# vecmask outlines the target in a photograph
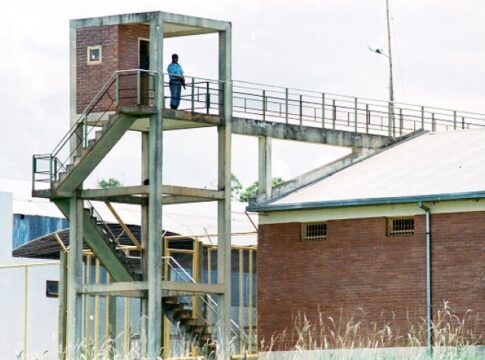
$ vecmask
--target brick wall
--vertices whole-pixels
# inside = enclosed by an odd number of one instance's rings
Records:
[[[319,323],[318,316],[331,317],[336,321],[346,323],[350,318],[361,323],[361,334],[373,333],[373,325],[380,329],[385,322],[390,324],[394,333],[407,334],[411,325],[418,326],[426,315],[425,248],[425,216],[415,216],[415,235],[407,237],[386,237],[386,217],[375,218],[327,221],[327,241],[300,242],[301,223],[260,225],[258,247],[258,338],[268,346],[272,337],[286,331],[289,336],[275,340],[274,349],[292,348],[296,340],[293,336],[295,320],[299,315],[306,315],[311,324]],[[485,308],[485,212],[437,215],[432,215],[432,231],[433,303],[436,308],[440,308],[445,300],[460,317],[469,309],[483,312]],[[483,320],[477,325],[482,335],[485,331],[485,323]],[[407,340],[403,339],[388,345],[405,345]]]
[[[76,34],[77,38],[76,41],[77,57],[76,61],[77,71],[77,112],[81,113],[96,95],[104,84],[106,83],[114,72],[118,70],[137,69],[139,52],[138,47],[138,38],[149,38],[149,26],[141,24],[134,24],[132,25],[119,25],[79,28]],[[122,78],[120,85],[122,92],[121,96],[125,99],[125,105],[130,105],[136,98],[136,75],[127,75]],[[87,47],[102,45],[102,63],[94,65],[87,65]],[[111,99],[106,96],[100,102],[94,111],[105,111],[111,103]],[[109,95],[114,96],[114,86]]]
[[[77,113],[81,113],[112,75],[114,71],[118,70],[118,25],[110,26],[88,27],[76,29],[76,47],[77,57],[76,61],[77,71]],[[102,45],[102,63],[94,65],[87,65],[87,47]],[[104,97],[97,109],[101,111],[109,105],[109,99]]]

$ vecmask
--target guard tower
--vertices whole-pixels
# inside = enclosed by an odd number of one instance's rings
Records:
[[[59,327],[61,352],[65,351],[68,359],[77,359],[83,341],[81,309],[83,295],[136,296],[141,297],[142,337],[142,352],[148,359],[156,359],[162,347],[162,313],[182,326],[185,334],[198,346],[222,359],[227,358],[231,328],[230,317],[231,228],[230,217],[231,122],[232,106],[231,71],[231,23],[160,12],[151,12],[74,20],[70,21],[70,130],[49,155],[34,155],[34,196],[50,198],[70,221],[70,244],[67,262],[66,281],[62,282],[60,292],[67,294],[65,303],[60,297],[60,322],[68,325]],[[218,207],[217,284],[179,282],[161,278],[163,263],[162,218],[163,205],[184,203],[196,201],[217,201]],[[184,129],[201,126],[216,126],[218,133],[218,184],[216,189],[201,189],[178,186],[167,186],[162,183],[163,135],[165,130]],[[163,61],[169,57],[163,52],[164,39],[174,37],[215,33],[219,39],[219,78],[212,81],[187,78],[187,85],[191,93],[191,100],[186,103],[187,111],[165,109],[165,89],[169,81],[162,69],[167,68]],[[142,168],[139,185],[106,189],[84,189],[83,182],[127,131],[138,131],[142,141]],[[129,256],[118,248],[116,242],[92,201],[104,201],[134,204],[141,207],[141,240],[136,246],[135,256]],[[209,294],[217,300],[217,328],[191,316],[196,309],[186,310],[179,297]],[[82,280],[82,259],[83,243],[87,245],[108,272],[112,281],[108,284],[85,285]],[[199,107],[206,109],[205,116],[198,116],[195,110]]]

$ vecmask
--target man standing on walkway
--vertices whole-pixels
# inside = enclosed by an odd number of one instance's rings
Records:
[[[185,90],[185,79],[183,75],[184,73],[182,68],[178,62],[178,55],[173,53],[172,58],[172,62],[168,66],[167,71],[169,75],[169,80],[170,78],[169,84],[171,96],[170,109],[176,109],[179,107],[181,96],[181,87],[183,86]]]

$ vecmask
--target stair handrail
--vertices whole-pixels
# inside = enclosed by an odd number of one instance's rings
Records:
[[[186,270],[176,259],[171,256],[164,256],[161,261],[168,260],[168,266],[175,270],[175,268],[169,264],[171,260],[176,265],[176,269],[181,270],[188,280],[193,283],[197,283],[196,281]],[[198,296],[208,307],[212,312],[217,313],[218,303],[209,295],[204,296]],[[229,320],[231,324],[237,331],[231,329],[233,333],[237,335],[242,334],[244,339],[248,341],[248,336],[242,328],[232,319]],[[204,299],[207,297],[208,301]]]

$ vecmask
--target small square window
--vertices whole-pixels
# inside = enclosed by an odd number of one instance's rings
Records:
[[[387,236],[391,237],[395,237],[410,236],[414,235],[414,217],[395,217],[391,218],[387,218]]]
[[[311,241],[316,241],[325,240],[327,237],[327,226],[326,222],[318,222],[314,223],[306,223],[302,224],[302,229],[301,240],[302,242]]]
[[[91,46],[87,48],[87,64],[90,65],[101,64],[102,62],[102,46]]]

